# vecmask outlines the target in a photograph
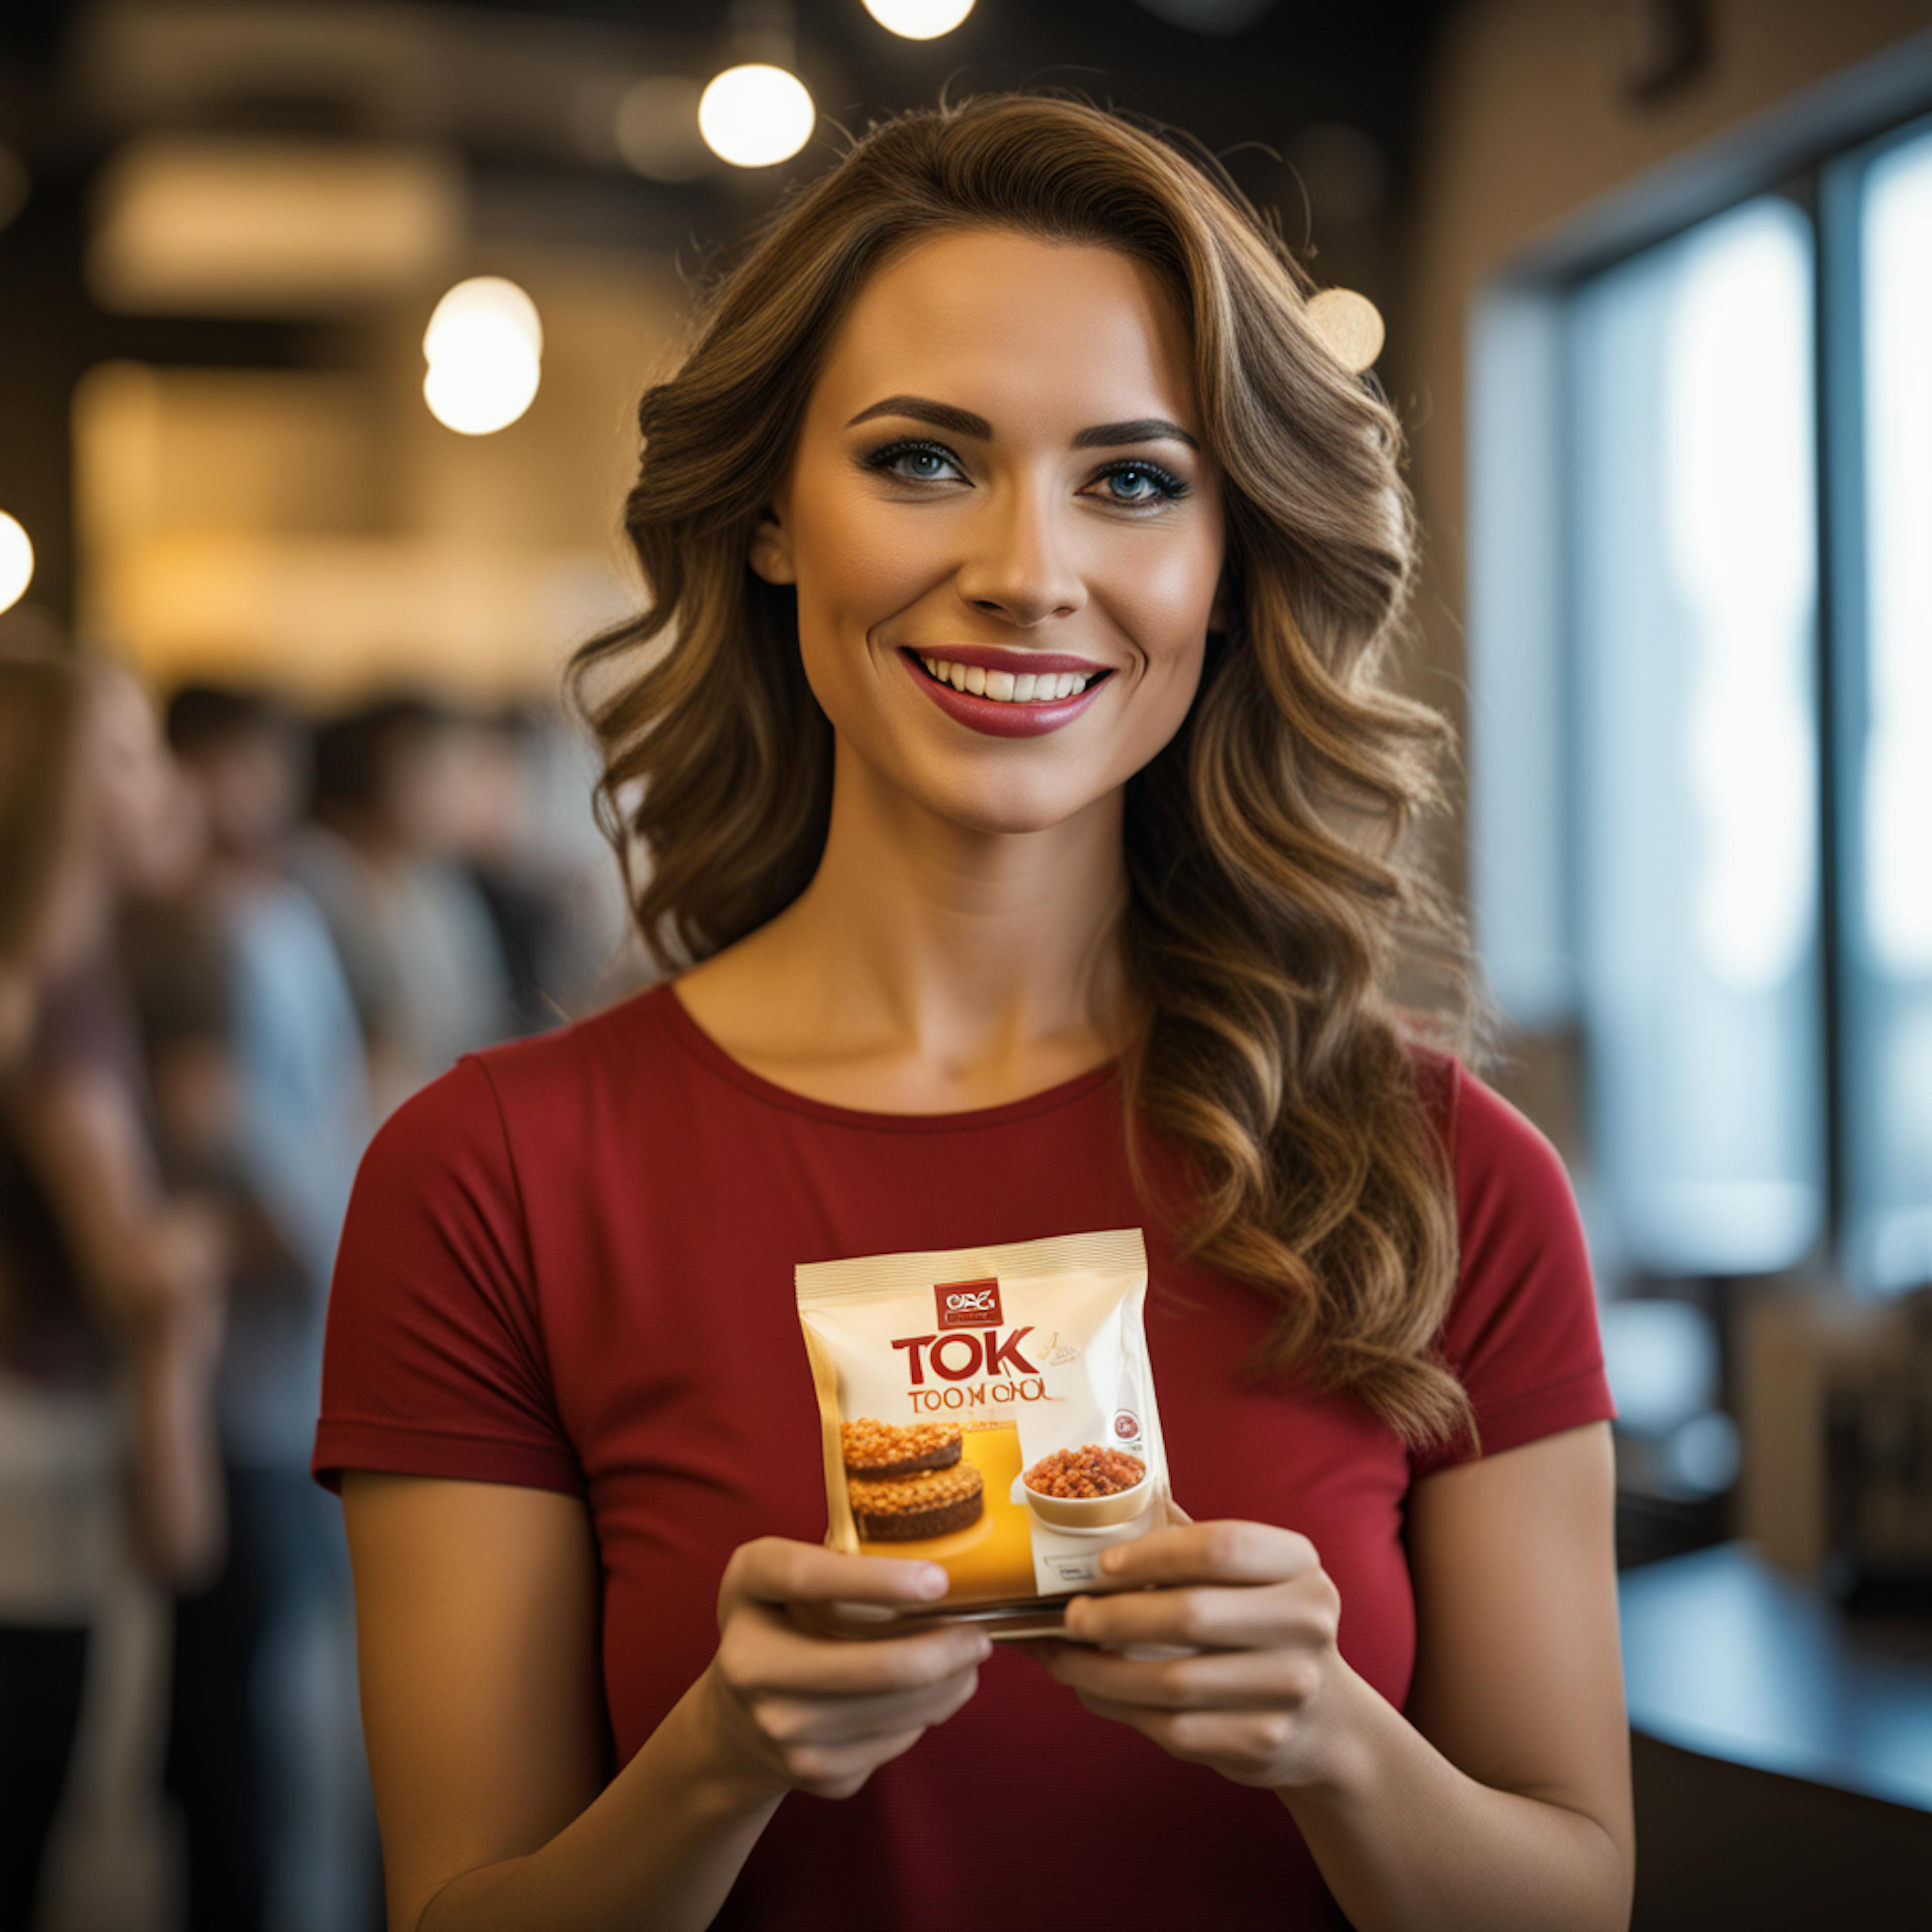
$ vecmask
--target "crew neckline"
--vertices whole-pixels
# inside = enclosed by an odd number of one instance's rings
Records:
[[[1115,1058],[1034,1094],[987,1107],[932,1113],[895,1113],[851,1108],[802,1094],[771,1080],[729,1054],[695,1020],[670,980],[652,988],[652,996],[674,1036],[708,1069],[762,1102],[799,1114],[842,1125],[897,1132],[950,1132],[991,1128],[1069,1105],[1112,1081],[1119,1069]]]

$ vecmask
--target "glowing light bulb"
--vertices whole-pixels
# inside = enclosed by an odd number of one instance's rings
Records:
[[[517,420],[529,408],[540,383],[539,364],[520,338],[487,319],[482,319],[460,344],[440,354],[427,370],[424,383],[424,399],[436,419],[457,432],[470,436],[493,434]]]
[[[721,158],[737,166],[750,167],[770,166],[796,154],[808,139],[816,120],[812,97],[800,80],[783,68],[764,64],[749,64],[726,69],[712,79],[700,99],[698,113],[700,130],[707,146]]]
[[[971,11],[974,0],[863,0],[866,10],[880,24],[900,36],[919,40],[938,38],[956,28]]]
[[[0,612],[10,608],[22,596],[32,581],[34,566],[33,546],[24,527],[12,516],[0,512]]]
[[[502,277],[484,276],[470,278],[452,287],[437,303],[425,332],[422,347],[426,358],[433,363],[440,358],[440,344],[448,331],[458,330],[476,317],[492,318],[508,325],[526,341],[531,356],[541,358],[543,344],[541,319],[532,298],[515,284]]]
[[[458,433],[472,436],[494,434],[520,418],[533,400],[539,385],[542,331],[536,305],[522,290],[502,278],[479,276],[457,284],[438,302],[424,336],[423,347],[428,364],[424,382],[424,400],[437,420]]]

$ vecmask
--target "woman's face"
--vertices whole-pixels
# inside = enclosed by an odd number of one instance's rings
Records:
[[[1113,249],[1041,242],[1005,231],[971,230],[912,244],[873,273],[856,299],[812,392],[790,473],[753,537],[752,563],[769,580],[796,584],[802,665],[842,748],[932,812],[980,831],[1038,831],[1112,796],[1174,736],[1195,696],[1208,629],[1217,626],[1224,537],[1219,472],[1204,448],[1186,323],[1176,300],[1150,269]]]

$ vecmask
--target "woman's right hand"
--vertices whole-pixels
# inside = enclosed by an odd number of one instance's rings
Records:
[[[793,1789],[838,1799],[856,1793],[876,1768],[909,1749],[926,1730],[952,1716],[976,1690],[978,1667],[992,1652],[991,1640],[971,1624],[940,1625],[890,1636],[880,1610],[928,1609],[947,1586],[944,1570],[924,1562],[841,1553],[802,1542],[767,1537],[738,1547],[727,1564],[718,1603],[721,1644],[703,1682],[716,1742],[736,1768],[777,1797]],[[873,1621],[839,1612],[840,1604],[873,1606]]]

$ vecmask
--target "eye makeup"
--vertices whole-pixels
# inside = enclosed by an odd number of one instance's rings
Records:
[[[1136,498],[1108,495],[1102,499],[1113,506],[1132,512],[1155,508],[1183,499],[1190,493],[1188,484],[1164,466],[1146,458],[1121,458],[1103,466],[1090,480],[1096,482],[1119,476],[1144,476],[1154,487],[1154,494]],[[907,458],[926,458],[952,466],[960,474],[956,480],[964,481],[964,466],[956,453],[945,446],[928,439],[895,439],[862,457],[862,466],[907,483],[948,482],[956,479],[933,475],[908,475],[892,466]]]

